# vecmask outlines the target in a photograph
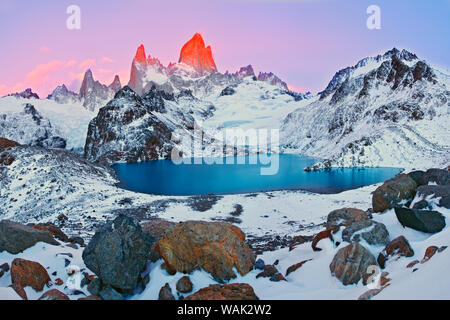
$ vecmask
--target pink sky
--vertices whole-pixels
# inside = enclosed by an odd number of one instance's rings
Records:
[[[163,64],[178,61],[181,46],[197,32],[202,34],[207,44],[212,46],[215,62],[220,72],[234,71],[251,63],[256,71],[274,72],[295,90],[316,92],[323,89],[337,70],[356,63],[360,58],[384,52],[394,47],[409,49],[420,57],[448,68],[449,37],[449,2],[445,0],[428,1],[412,0],[378,0],[382,13],[382,30],[371,31],[366,28],[366,8],[374,1],[358,0],[180,0],[125,1],[121,0],[29,1],[0,0],[0,88],[0,96],[30,87],[42,97],[46,97],[57,85],[65,84],[77,92],[85,70],[91,68],[95,78],[106,84],[111,83],[115,74],[119,74],[122,84],[128,83],[131,62],[137,48],[141,43],[145,45],[147,54],[160,59]],[[66,26],[66,8],[75,2],[81,9],[81,30],[68,30]]]

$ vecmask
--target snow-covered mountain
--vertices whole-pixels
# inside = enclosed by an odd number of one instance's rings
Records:
[[[6,96],[12,96],[17,98],[34,99],[39,99],[39,96],[35,93],[33,93],[31,88],[28,88],[23,91],[24,92],[17,93],[13,93]]]
[[[406,50],[400,51],[394,48],[382,55],[361,60],[354,66],[338,71],[317,100],[289,114],[282,123],[282,141],[286,150],[291,150],[312,156],[327,159],[315,167],[319,168],[333,166],[342,167],[365,166],[424,167],[431,165],[448,165],[450,148],[450,133],[447,126],[450,121],[450,77],[449,73],[432,66]]]
[[[62,104],[75,103],[80,101],[80,96],[74,92],[71,91],[67,89],[67,88],[64,84],[60,86],[59,86],[49,95],[48,95],[47,99],[52,100],[53,100],[58,103]]]
[[[215,106],[196,99],[190,91],[183,91],[175,95],[159,91],[154,87],[146,94],[142,98],[130,88],[126,86],[117,93],[114,98],[104,107],[100,109],[97,116],[90,122],[85,147],[85,157],[91,161],[103,160],[109,162],[132,162],[153,160],[170,157],[173,146],[172,133],[177,129],[185,130],[187,135],[193,129],[196,121],[200,121],[212,115]]]
[[[39,113],[31,103],[26,103],[22,112],[9,112],[0,114],[0,137],[6,138],[17,142],[21,144],[51,148],[66,148],[66,140],[60,136],[60,132],[51,125],[50,121]]]
[[[87,109],[92,111],[97,110],[114,97],[114,95],[121,87],[120,81],[118,76],[116,76],[113,82],[108,86],[102,84],[94,79],[92,72],[89,68],[86,72],[80,89],[79,96],[83,101],[83,106]]]
[[[167,67],[163,66],[159,60],[150,55],[146,57],[145,49],[143,45],[138,48],[132,63],[129,87],[141,95],[147,92],[154,86],[159,90],[163,90],[170,93],[177,92],[184,90],[191,90],[194,95],[199,98],[208,100],[211,96],[216,96],[226,87],[230,85],[236,85],[243,79],[247,77],[253,77],[257,81],[266,82],[275,86],[279,86],[287,90],[287,84],[272,73],[266,73],[262,72],[256,77],[252,66],[244,67],[239,71],[235,73],[219,73],[214,60],[212,50],[210,46],[206,47],[203,39],[201,35],[197,33],[182,47],[178,63],[171,63]]]

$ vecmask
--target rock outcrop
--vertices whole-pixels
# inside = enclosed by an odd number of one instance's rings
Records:
[[[369,266],[376,266],[376,261],[374,256],[363,246],[356,242],[355,242],[341,249],[337,252],[330,265],[331,274],[340,280],[344,285],[357,284],[362,279],[365,286],[369,277],[372,274],[369,269]]]
[[[17,254],[33,246],[39,242],[43,242],[55,245],[59,244],[52,236],[49,232],[42,230],[38,230],[34,228],[17,223],[12,221],[6,220],[2,220],[0,223],[0,252],[5,251],[13,254]]]
[[[98,230],[83,252],[83,259],[87,267],[97,275],[101,281],[103,285],[110,286],[125,291],[134,289],[137,285],[138,279],[141,273],[145,267],[153,240],[148,234],[143,232],[139,223],[136,219],[124,215],[120,215],[113,221],[109,222]]]
[[[403,227],[408,227],[420,231],[428,233],[435,233],[440,232],[446,225],[445,218],[440,212],[434,211],[423,210],[402,208],[396,207],[395,212],[397,218]]]
[[[255,258],[245,241],[245,234],[237,227],[226,223],[218,222],[187,221],[179,224],[164,235],[156,246],[156,250],[160,253],[168,268],[183,273],[191,273],[197,266],[208,272],[218,281],[226,281],[236,277],[233,268],[236,268],[241,275],[247,274],[253,267]]]
[[[416,193],[417,184],[412,178],[405,174],[400,174],[394,178],[387,181],[381,186],[376,189],[373,194],[372,200],[372,204],[374,212],[382,212],[388,209],[390,209],[397,205],[403,201],[409,201],[413,199]]]

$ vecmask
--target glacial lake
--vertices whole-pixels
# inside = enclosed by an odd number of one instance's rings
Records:
[[[393,177],[403,170],[398,168],[341,168],[311,172],[307,172],[302,169],[317,163],[317,159],[291,154],[279,154],[278,172],[273,175],[261,175],[261,168],[270,168],[270,165],[254,164],[249,164],[249,162],[258,160],[257,155],[220,159],[224,162],[233,160],[235,164],[176,164],[169,160],[163,160],[126,164],[115,164],[113,167],[121,181],[119,187],[136,192],[159,195],[192,195],[215,194],[234,194],[267,191],[300,189],[318,193],[336,193],[385,181]],[[237,164],[237,161],[244,162],[246,164]],[[273,162],[271,168],[276,168]]]

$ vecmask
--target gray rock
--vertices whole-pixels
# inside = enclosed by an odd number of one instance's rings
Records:
[[[90,281],[87,288],[89,292],[90,293],[95,296],[98,296],[100,293],[102,287],[101,280],[97,277]]]
[[[99,296],[104,300],[124,300],[124,297],[118,292],[113,288],[109,286],[106,286],[100,291]]]
[[[83,252],[83,259],[87,267],[97,275],[104,285],[108,285],[123,290],[130,290],[136,287],[138,279],[146,264],[153,239],[149,234],[143,232],[139,223],[136,219],[123,215],[119,215],[113,222],[109,222],[98,230]]]
[[[441,231],[446,225],[444,216],[438,212],[434,211],[419,210],[415,209],[400,208],[396,207],[395,211],[397,218],[402,225],[416,230],[421,231],[428,233],[436,233]]]
[[[366,220],[362,221],[356,222],[350,226],[344,229],[342,233],[342,240],[349,242],[357,242],[361,241],[361,238],[371,245],[376,245],[381,244],[385,245],[389,243],[389,233],[387,229],[384,224],[380,223],[370,220]]]
[[[425,173],[426,172],[422,171],[418,170],[419,171],[415,171],[408,173],[408,176],[413,179],[416,183],[418,185],[422,185],[422,179]]]
[[[54,245],[59,245],[59,243],[53,238],[49,232],[41,230],[37,230],[31,227],[20,224],[12,221],[6,220],[2,220],[0,223],[0,252],[7,250],[6,251],[12,254],[17,254],[33,246],[39,242],[43,242]]]
[[[450,173],[448,170],[444,169],[428,169],[422,177],[420,186],[421,185],[427,185],[431,182],[433,182],[439,185],[446,185],[450,184]]]
[[[159,300],[176,300],[172,293],[172,291],[168,283],[167,283],[160,289],[159,296]]]
[[[450,184],[446,184],[448,185],[424,185],[417,188],[417,196],[425,198],[429,196],[434,195],[434,196],[429,198],[441,198],[438,203],[439,206],[444,207],[448,209],[450,209]],[[416,208],[416,206],[413,207]]]

